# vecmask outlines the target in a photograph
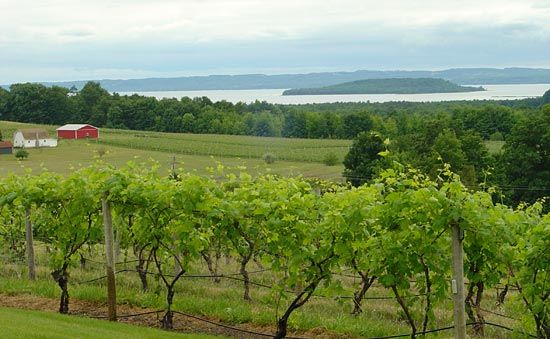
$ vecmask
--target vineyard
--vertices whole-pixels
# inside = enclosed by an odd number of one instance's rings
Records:
[[[99,142],[103,144],[140,149],[161,151],[179,154],[201,155],[231,157],[236,157],[248,159],[253,158],[260,158],[267,153],[271,153],[281,160],[313,162],[322,162],[327,153],[337,154],[339,162],[343,161],[343,156],[347,153],[351,144],[349,140],[272,138],[244,136],[183,134],[110,130],[105,130]]]
[[[256,177],[218,167],[214,178],[183,172],[162,176],[158,169],[129,164],[121,169],[100,163],[63,176],[48,172],[37,175],[9,176],[0,180],[0,243],[2,252],[0,293],[42,290],[43,295],[59,297],[59,313],[70,313],[72,297],[104,300],[107,294],[109,319],[117,320],[116,301],[154,308],[162,328],[171,330],[179,316],[196,317],[225,327],[250,322],[265,326],[266,331],[249,331],[250,335],[280,338],[312,336],[311,328],[323,328],[336,337],[392,338],[449,335],[453,330],[452,296],[457,286],[451,286],[452,264],[451,228],[459,228],[464,251],[465,305],[469,334],[490,337],[527,337],[550,338],[550,215],[541,213],[543,202],[515,209],[493,203],[490,192],[470,192],[448,168],[442,169],[436,182],[414,170],[397,165],[383,173],[374,183],[355,188],[317,181],[268,175]]]

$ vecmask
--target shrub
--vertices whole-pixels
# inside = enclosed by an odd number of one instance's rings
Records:
[[[338,156],[333,152],[331,152],[326,154],[323,160],[323,163],[328,166],[334,166],[338,164],[339,162]]]
[[[28,158],[29,154],[26,150],[22,149],[16,152],[15,157],[20,160],[24,160],[24,159]]]
[[[493,141],[503,141],[504,139],[503,134],[501,132],[497,131],[490,135],[490,140]]]
[[[270,153],[265,153],[262,157],[266,164],[273,164],[276,160],[276,156],[274,154]]]
[[[107,153],[105,149],[103,148],[99,148],[96,152],[97,156],[100,158],[101,158]]]

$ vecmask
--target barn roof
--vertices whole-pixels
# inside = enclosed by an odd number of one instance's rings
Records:
[[[79,130],[85,127],[90,127],[96,129],[98,128],[88,124],[67,124],[65,125],[60,127],[55,130],[67,130],[74,131]]]
[[[34,128],[30,129],[21,129],[16,132],[21,132],[24,138],[28,140],[45,139],[46,139],[50,138],[48,133],[46,130],[38,128]]]
[[[13,144],[9,141],[0,141],[0,148],[12,148],[13,146]]]

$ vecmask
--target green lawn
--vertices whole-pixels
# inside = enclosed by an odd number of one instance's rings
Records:
[[[306,177],[317,177],[335,180],[340,180],[343,166],[327,166],[321,163],[304,160],[278,160],[268,166],[260,157],[268,151],[277,155],[288,147],[289,154],[302,154],[305,160],[306,155],[318,153],[322,160],[323,152],[329,152],[336,148],[341,150],[340,157],[343,157],[347,149],[344,145],[349,141],[335,140],[317,140],[249,137],[241,136],[177,134],[150,132],[101,129],[99,143],[94,140],[60,140],[57,148],[28,149],[29,159],[20,162],[12,155],[0,155],[0,175],[11,173],[22,174],[27,169],[37,172],[43,168],[63,174],[71,172],[75,168],[91,164],[99,154],[105,152],[101,159],[116,166],[120,166],[129,161],[144,162],[151,159],[160,163],[161,169],[169,171],[175,158],[176,166],[191,171],[196,171],[200,174],[208,174],[207,167],[217,167],[218,163],[231,167],[243,166],[253,173],[270,171],[282,175],[302,175]],[[0,129],[6,137],[19,128],[44,127],[54,136],[56,126],[44,126],[0,121]],[[254,156],[247,156],[247,151],[254,152]],[[274,148],[267,148],[271,143]]]
[[[96,338],[100,339],[107,338],[129,339],[138,338],[180,338],[197,339],[220,338],[215,336],[176,333],[163,331],[155,329],[128,325],[73,316],[62,315],[55,313],[14,309],[12,308],[0,308],[1,337],[6,338],[53,338],[57,339],[64,338]]]

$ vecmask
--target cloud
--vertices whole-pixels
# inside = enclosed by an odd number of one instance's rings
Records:
[[[526,0],[445,1],[427,0],[391,0],[382,2],[373,0],[161,0],[154,1],[136,0],[49,0],[43,1],[19,0],[1,0],[0,8],[0,64],[5,65],[0,74],[0,82],[32,78],[43,80],[65,79],[103,74],[107,77],[128,77],[159,74],[193,74],[217,71],[229,72],[279,70],[306,70],[323,69],[436,67],[478,65],[523,65],[546,61],[541,57],[550,53],[550,23],[550,10],[546,10],[548,1]]]
[[[550,14],[537,10],[528,2],[486,0],[480,3],[472,0],[454,1],[386,1],[381,6],[379,1],[367,0],[294,0],[260,1],[256,0],[150,1],[121,0],[117,1],[73,1],[63,0],[35,2],[27,0],[3,0],[8,3],[1,9],[6,17],[0,24],[3,31],[10,31],[20,39],[33,41],[37,36],[54,43],[63,36],[59,32],[65,30],[66,26],[85,25],[95,32],[89,35],[90,41],[100,40],[136,39],[153,37],[184,42],[197,42],[225,40],[244,41],[268,38],[301,38],[340,27],[361,26],[366,29],[375,27],[392,30],[401,30],[436,26],[442,24],[472,25],[488,23],[505,24],[538,23],[550,28]]]

